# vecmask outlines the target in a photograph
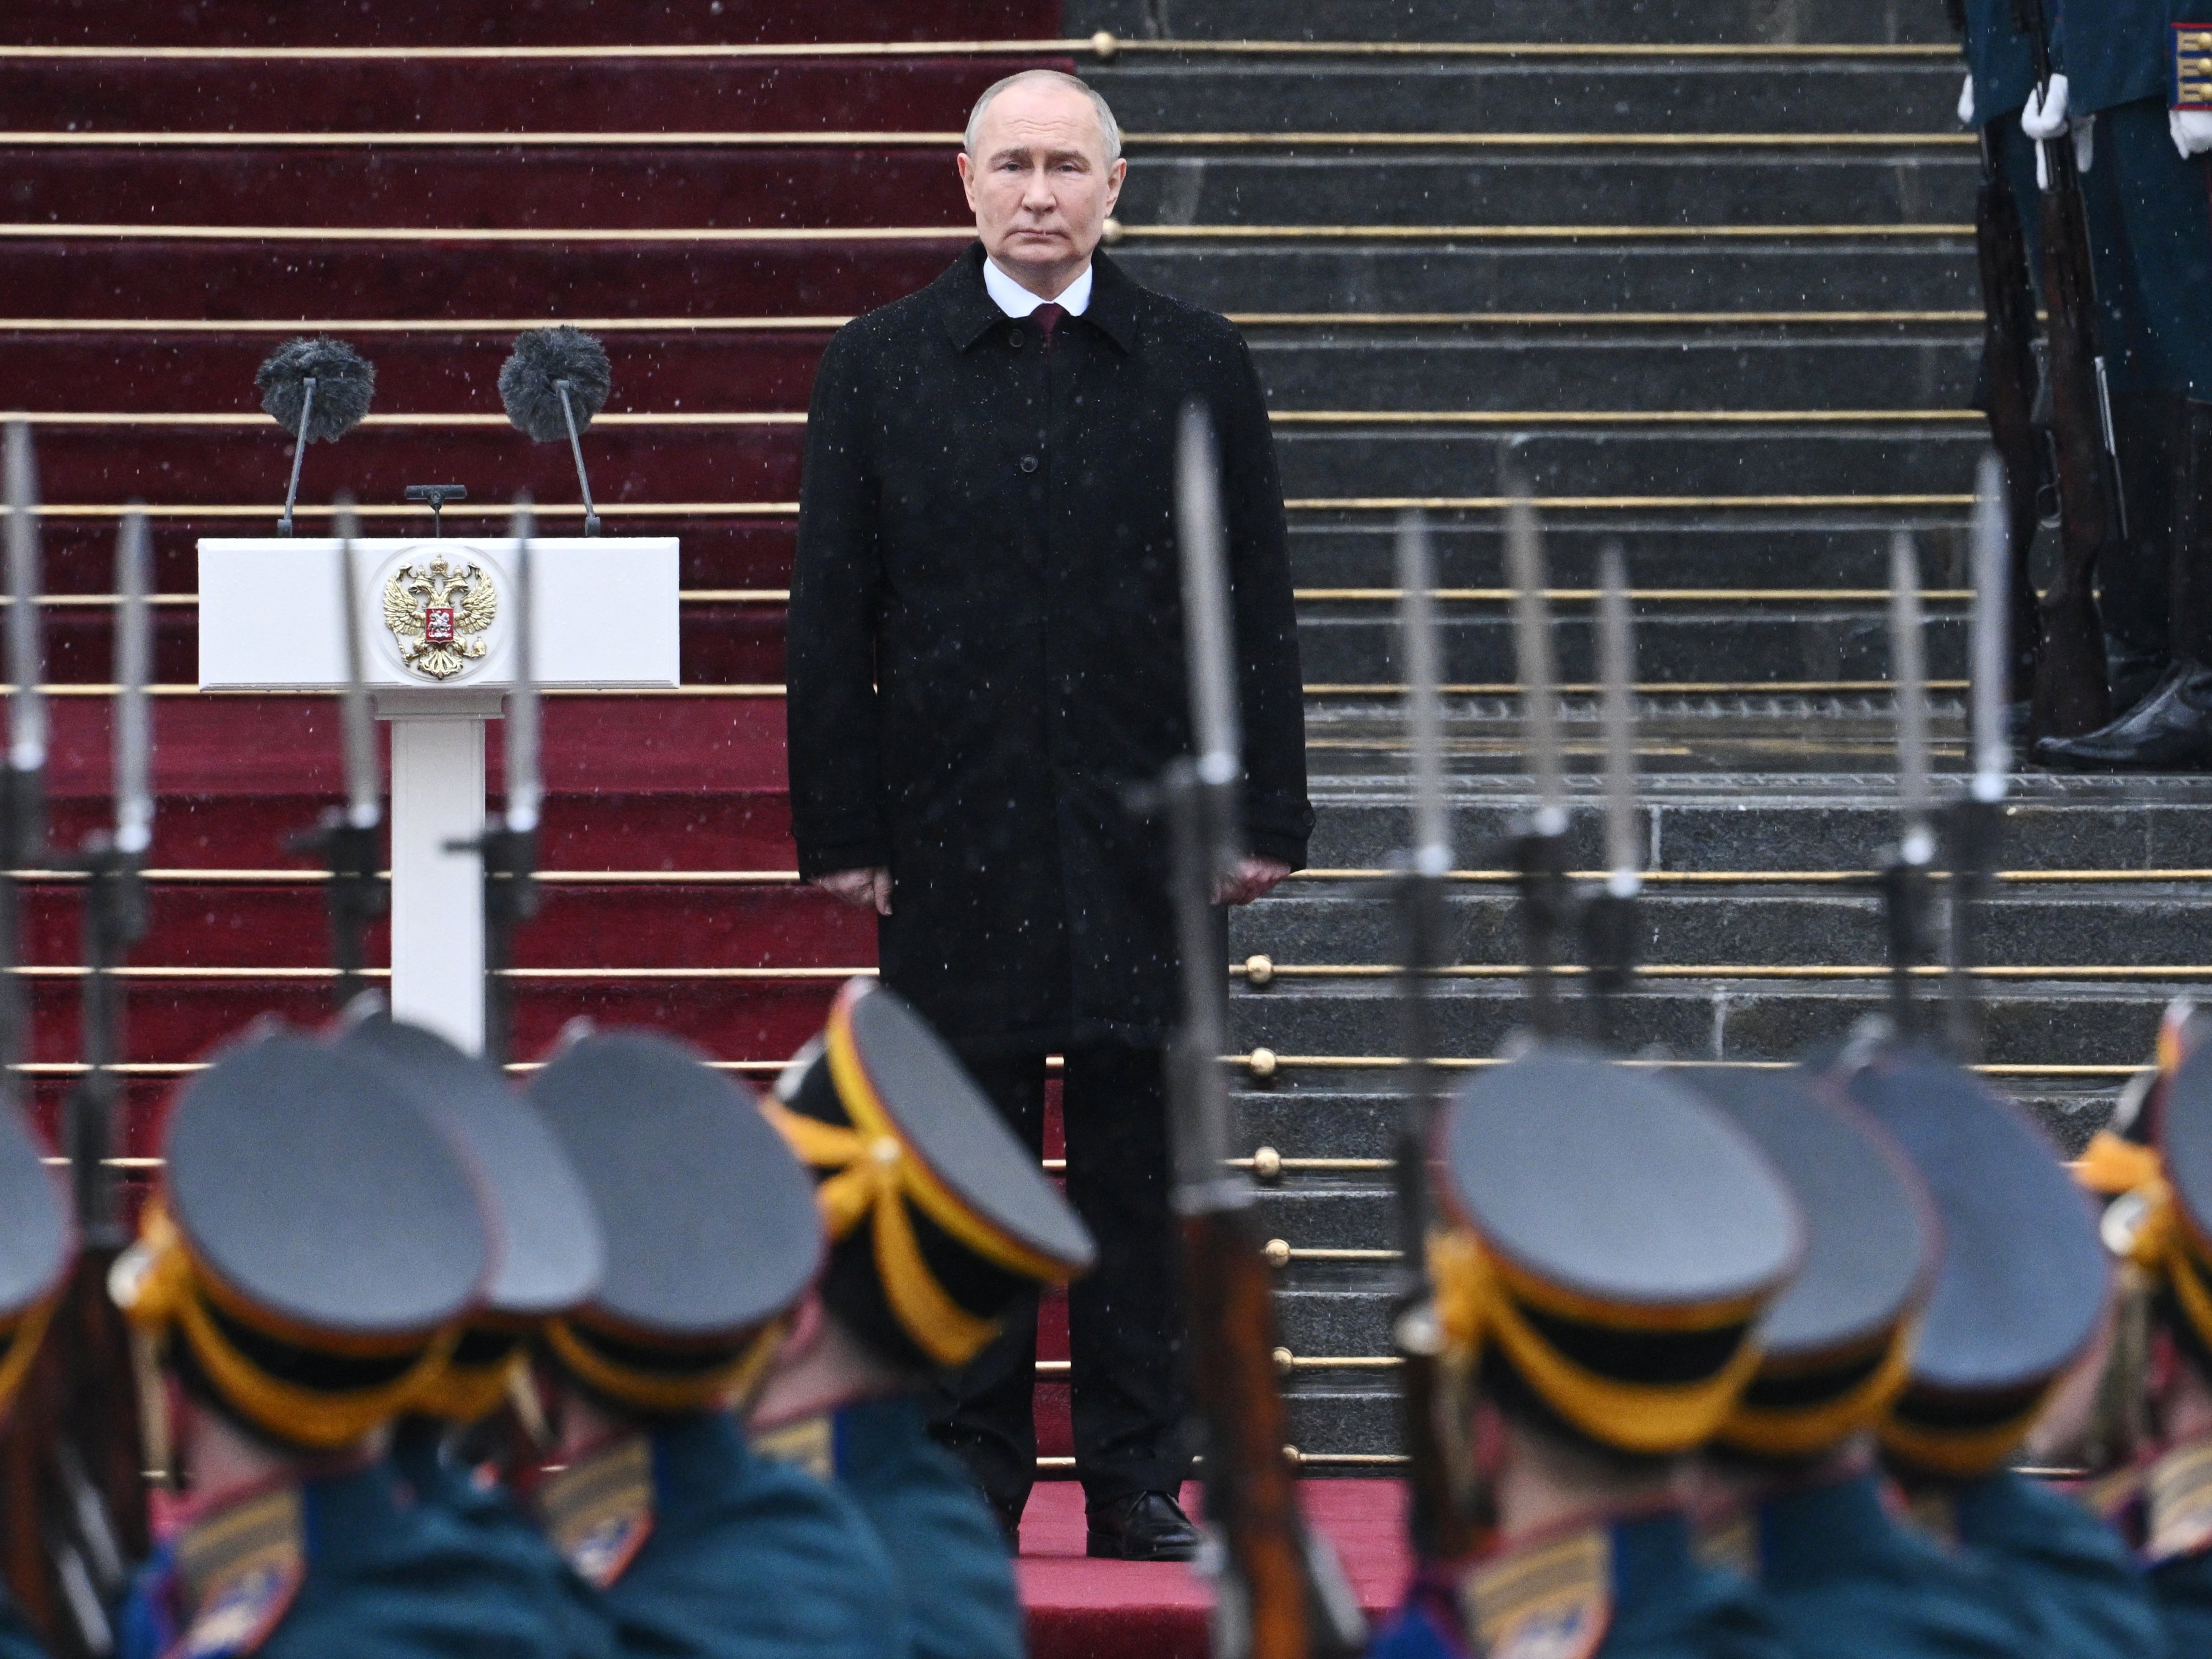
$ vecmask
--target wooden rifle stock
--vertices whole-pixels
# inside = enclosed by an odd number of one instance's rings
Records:
[[[2033,347],[2036,323],[2035,304],[2019,209],[2002,172],[1993,132],[1986,126],[1980,132],[1982,173],[1977,203],[1977,245],[1985,318],[1984,347],[1985,407],[1993,443],[2004,469],[2009,546],[2019,552],[2012,565],[2008,600],[2013,610],[2009,700],[2024,700],[2033,693],[2042,629],[2039,599],[2031,582],[2026,554],[2039,530],[2038,493],[2042,448],[2034,418],[2038,378]]]

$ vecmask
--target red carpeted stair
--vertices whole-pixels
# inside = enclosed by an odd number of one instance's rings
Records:
[[[378,367],[375,413],[344,442],[309,451],[302,487],[310,526],[341,487],[362,500],[374,534],[428,527],[399,503],[406,483],[460,481],[472,491],[456,527],[495,524],[523,487],[556,529],[580,517],[566,451],[526,442],[500,413],[495,376],[518,329],[558,319],[599,331],[613,361],[613,397],[586,442],[609,531],[682,538],[684,691],[677,695],[556,697],[547,707],[544,910],[520,942],[519,1049],[534,1054],[573,1016],[665,1026],[760,1080],[811,1034],[841,975],[874,962],[870,921],[795,884],[782,748],[782,624],[807,395],[818,353],[838,321],[928,282],[968,238],[949,150],[975,93],[1012,68],[1058,58],[1053,0],[930,0],[921,4],[358,3],[179,0],[118,13],[27,0],[0,27],[1,45],[113,50],[0,56],[0,404],[36,419],[48,578],[48,679],[59,684],[52,786],[56,840],[73,845],[107,812],[111,590],[117,510],[135,497],[151,508],[160,593],[151,927],[130,971],[128,1155],[155,1153],[161,1105],[179,1076],[258,1014],[319,1020],[331,995],[319,875],[286,845],[338,792],[334,705],[325,698],[197,696],[194,543],[200,536],[270,534],[290,456],[288,439],[255,409],[253,369],[279,339],[309,328],[347,337]],[[1024,1591],[1042,1656],[1200,1653],[1206,1592],[1186,1569],[1085,1562],[1079,1489],[1042,1485],[1025,1529]],[[28,887],[25,960],[34,966],[33,1064],[50,1115],[77,1057],[76,884],[46,877]],[[1395,1487],[1336,1481],[1316,1501],[1371,1606],[1389,1601],[1401,1580]],[[1069,1458],[1064,1301],[1044,1313],[1039,1430],[1048,1478]],[[286,596],[272,593],[269,627],[286,627]],[[977,51],[956,43],[1012,40],[1032,49]],[[768,44],[769,56],[699,51]],[[819,39],[878,45],[837,53]]]

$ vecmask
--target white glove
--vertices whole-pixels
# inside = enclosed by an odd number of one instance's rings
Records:
[[[2070,124],[2073,136],[2078,173],[2087,174],[2091,171],[2094,154],[2095,115],[2092,114]]]
[[[2185,159],[2212,151],[2212,110],[2179,109],[2169,111],[2169,129],[2177,149]]]
[[[2022,131],[2028,138],[2040,142],[2057,138],[2066,127],[2068,83],[2065,75],[2052,75],[2046,91],[2031,91],[2020,118]]]
[[[1975,104],[1973,79],[1971,72],[1966,76],[1957,106],[1957,118],[1961,126],[1971,129],[1975,126]]]

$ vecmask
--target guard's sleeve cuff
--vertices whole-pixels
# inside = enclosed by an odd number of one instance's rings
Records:
[[[2171,107],[2180,110],[2212,110],[2212,21],[2199,22],[2179,22],[2172,24],[2174,76]]]
[[[823,845],[801,843],[799,852],[799,875],[802,881],[810,881],[846,870],[887,867],[890,858],[887,842],[878,838]]]
[[[1307,836],[1254,827],[1248,830],[1247,839],[1250,853],[1254,857],[1276,861],[1286,864],[1294,870],[1304,868],[1307,861],[1309,839]]]

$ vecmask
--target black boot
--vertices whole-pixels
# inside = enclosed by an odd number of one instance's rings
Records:
[[[2134,707],[2096,732],[2071,739],[2047,738],[2036,744],[2035,759],[2043,765],[2075,770],[2212,770],[2212,403],[2186,403],[2178,425],[2172,512],[2169,633],[2173,661],[2155,687]]]

